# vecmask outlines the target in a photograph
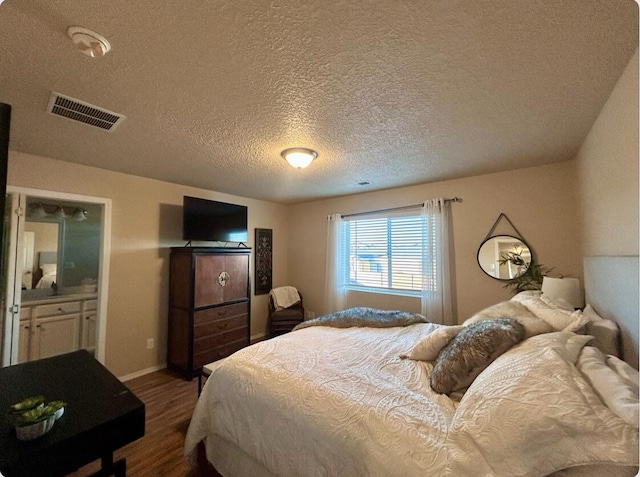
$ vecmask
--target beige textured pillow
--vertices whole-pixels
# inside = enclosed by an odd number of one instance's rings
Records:
[[[535,316],[524,304],[511,300],[498,303],[482,310],[465,321],[462,325],[467,326],[484,320],[505,317],[514,319],[524,326],[525,332],[524,339],[540,334],[554,331],[552,327],[545,321]]]
[[[435,360],[440,350],[446,346],[454,336],[455,336],[463,329],[463,325],[457,325],[455,326],[444,326],[431,333],[416,343],[411,351],[408,355],[400,355],[400,358],[424,361],[431,361]]]

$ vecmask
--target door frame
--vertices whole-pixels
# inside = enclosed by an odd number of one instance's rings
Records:
[[[81,202],[102,205],[100,249],[100,270],[98,284],[97,331],[95,355],[96,359],[105,365],[107,317],[109,272],[110,262],[111,228],[112,201],[108,198],[81,195],[56,191],[52,191],[7,185],[6,194],[14,193],[45,198],[55,200],[55,199]],[[13,334],[19,333],[19,312],[14,319]],[[12,348],[12,365],[17,361],[17,347],[14,353]],[[4,347],[9,343],[10,338],[5,337]]]

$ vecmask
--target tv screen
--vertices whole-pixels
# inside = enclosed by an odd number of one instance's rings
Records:
[[[183,239],[190,241],[210,241],[243,242],[248,241],[247,219],[247,207],[244,206],[192,197],[184,196],[183,205]]]

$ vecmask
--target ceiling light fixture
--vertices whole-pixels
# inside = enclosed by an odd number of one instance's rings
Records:
[[[110,51],[111,47],[110,43],[102,36],[86,28],[77,26],[72,26],[68,28],[67,33],[77,47],[85,54],[93,58],[98,58],[103,56]]]
[[[310,165],[313,160],[318,157],[318,153],[312,149],[297,147],[287,149],[281,152],[282,157],[292,166],[300,169],[305,168]]]

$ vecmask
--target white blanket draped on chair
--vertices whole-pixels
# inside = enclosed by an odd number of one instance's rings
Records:
[[[270,292],[276,311],[282,309],[287,308],[299,302],[300,302],[300,297],[298,292],[296,288],[291,286],[284,286],[272,289]]]

